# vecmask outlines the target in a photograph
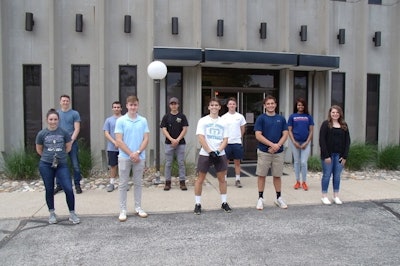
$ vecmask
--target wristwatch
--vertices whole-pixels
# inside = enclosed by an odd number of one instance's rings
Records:
[[[135,151],[139,154],[142,152],[139,150]]]

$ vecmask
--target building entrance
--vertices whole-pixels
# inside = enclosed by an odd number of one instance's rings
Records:
[[[269,90],[257,88],[258,89],[250,88],[211,88],[203,87],[202,101],[203,105],[203,115],[208,114],[208,102],[211,97],[217,97],[221,102],[222,107],[220,113],[220,117],[228,111],[227,104],[229,98],[234,96],[237,100],[237,112],[241,113],[245,118],[247,123],[245,133],[243,139],[244,155],[243,162],[251,163],[256,162],[257,158],[256,149],[257,151],[257,140],[255,139],[254,128],[254,124],[257,117],[264,112],[263,101]]]

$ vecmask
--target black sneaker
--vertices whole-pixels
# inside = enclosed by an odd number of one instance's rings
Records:
[[[80,185],[76,185],[75,187],[76,191],[77,194],[81,194],[82,193],[82,189],[81,189]]]
[[[225,212],[230,213],[232,211],[230,207],[227,202],[223,202],[221,207]]]
[[[57,185],[55,189],[54,190],[54,195],[63,190],[61,186]]]
[[[201,214],[201,204],[195,204],[194,214],[199,215]]]

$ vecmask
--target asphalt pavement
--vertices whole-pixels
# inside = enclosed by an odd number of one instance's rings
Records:
[[[118,191],[108,193],[104,190],[90,190],[76,196],[76,211],[81,219],[81,224],[73,225],[69,222],[64,193],[55,195],[56,211],[60,220],[58,224],[48,225],[48,213],[44,198],[44,192],[22,192],[0,193],[0,260],[2,265],[161,265],[343,265],[398,265],[400,260],[399,246],[400,240],[400,180],[369,180],[343,179],[341,187],[341,198],[344,204],[327,206],[320,204],[320,179],[308,179],[309,191],[293,190],[294,178],[290,169],[284,169],[289,174],[283,177],[283,197],[288,205],[288,210],[280,209],[273,205],[275,196],[271,177],[267,177],[265,193],[266,207],[261,212],[255,209],[258,194],[255,176],[242,177],[243,188],[234,188],[234,178],[228,178],[228,201],[233,209],[232,213],[222,212],[217,180],[209,174],[203,189],[202,204],[204,212],[200,215],[193,215],[194,199],[193,186],[189,186],[187,192],[174,187],[169,191],[164,191],[162,186],[143,187],[143,208],[150,216],[144,219],[133,214],[133,188],[128,193],[128,221],[118,222]]]

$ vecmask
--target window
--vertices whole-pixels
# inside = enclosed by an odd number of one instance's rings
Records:
[[[345,73],[332,72],[331,89],[331,105],[336,105],[340,106],[343,110],[344,112],[345,108]]]
[[[24,129],[24,137],[25,147],[34,149],[35,145],[35,139],[37,134],[42,128],[42,101],[41,78],[41,65],[23,65],[23,95]]]
[[[180,110],[183,110],[183,104],[182,100],[183,96],[183,90],[182,83],[183,77],[182,72],[182,68],[176,67],[175,68],[171,67],[172,68],[168,68],[168,72],[166,78],[166,98],[167,102],[171,97],[177,97],[180,101]],[[168,104],[166,104],[166,113],[170,112],[169,111]]]
[[[124,65],[120,65],[122,66],[119,66],[119,95],[120,101],[122,105],[122,111],[123,115],[127,111],[126,106],[126,98],[131,95],[136,95],[137,97],[137,66]]]
[[[299,97],[304,98],[307,102],[308,100],[308,72],[295,71],[294,74],[294,94],[293,105]]]
[[[380,75],[368,74],[367,77],[367,104],[366,109],[367,107],[366,114],[366,142],[370,144],[377,144],[378,142],[379,115],[379,100],[380,94],[379,96],[380,84]]]
[[[368,4],[382,5],[382,0],[368,0]]]
[[[80,127],[80,131],[78,139],[83,138],[85,144],[90,146],[90,65],[72,65],[72,108],[79,112],[81,120]]]

